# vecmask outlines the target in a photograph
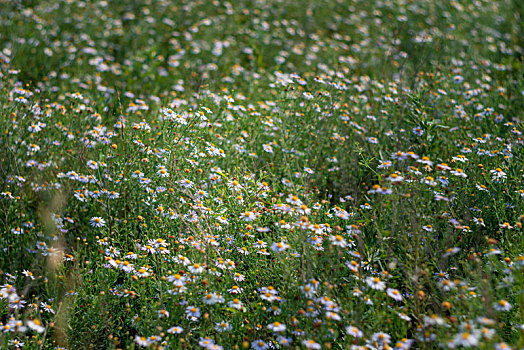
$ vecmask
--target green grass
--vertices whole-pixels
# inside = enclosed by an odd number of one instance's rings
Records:
[[[15,348],[21,341],[26,349],[118,349],[283,348],[290,342],[292,348],[360,349],[523,348],[523,323],[523,139],[524,79],[521,10],[517,1],[436,2],[432,1],[167,1],[33,1],[1,2],[0,21],[0,226],[0,272],[0,348]]]

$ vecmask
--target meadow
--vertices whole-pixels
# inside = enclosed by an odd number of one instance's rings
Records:
[[[0,0],[0,349],[353,349],[524,349],[524,136],[524,4],[517,0],[294,0],[177,0],[91,0]]]

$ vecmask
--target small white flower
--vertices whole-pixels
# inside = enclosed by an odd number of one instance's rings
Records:
[[[232,329],[231,325],[227,322],[223,321],[215,324],[215,330],[219,332],[223,332],[231,330]]]
[[[42,325],[42,323],[37,319],[33,319],[35,320],[31,320],[27,321],[27,326],[38,333],[42,333],[46,330],[45,329]]]
[[[179,334],[183,332],[184,330],[183,328],[178,326],[175,326],[170,328],[166,331],[170,334]]]
[[[479,342],[480,333],[478,330],[474,330],[471,332],[466,332],[460,333],[455,336],[453,340],[453,344],[456,346],[469,347],[475,347],[477,346]]]
[[[139,346],[143,347],[147,347],[151,345],[151,344],[150,340],[145,337],[137,335],[136,334],[135,341]]]
[[[303,340],[302,343],[307,349],[312,349],[316,350],[321,349],[321,345],[315,342],[314,340],[310,339],[308,340]]]
[[[381,281],[378,277],[367,277],[366,280],[366,282],[370,288],[377,290],[384,290],[385,288],[385,283]]]
[[[397,301],[401,301],[403,298],[401,294],[397,289],[389,288],[388,288],[386,292],[387,292],[387,295]]]
[[[496,310],[501,311],[508,311],[512,309],[512,305],[508,302],[505,300],[503,299],[499,301],[495,303],[494,304],[493,306]]]
[[[281,252],[289,248],[290,246],[287,244],[283,242],[278,242],[274,243],[273,243],[271,247],[272,250],[277,252]]]
[[[268,329],[276,333],[283,332],[286,330],[286,325],[281,323],[277,321],[277,322],[272,323],[267,326]]]
[[[194,321],[196,321],[200,316],[201,315],[200,312],[199,308],[198,308],[194,306],[188,306],[186,309],[186,317],[191,320]]]
[[[265,152],[269,153],[273,153],[273,149],[271,145],[269,144],[263,144],[263,148]]]
[[[42,302],[40,306],[41,306],[41,307],[44,311],[49,312],[53,314],[55,314],[55,312],[50,305],[44,302]]]
[[[254,350],[264,350],[269,349],[269,345],[267,343],[260,339],[259,339],[252,342],[251,345]]]
[[[90,222],[91,226],[98,228],[105,226],[105,220],[100,217],[94,217],[90,219]]]
[[[347,242],[342,235],[331,235],[330,238],[331,244],[335,246],[337,246],[343,248],[347,246]]]
[[[348,326],[347,328],[346,326],[346,332],[350,335],[356,338],[360,338],[363,336],[363,332],[359,329],[356,327],[352,326]]]

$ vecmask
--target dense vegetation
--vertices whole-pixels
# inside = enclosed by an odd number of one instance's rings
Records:
[[[0,348],[53,349],[126,349],[130,348],[179,349],[301,348],[314,349],[426,349],[449,348],[520,349],[524,347],[523,133],[524,87],[524,10],[520,1],[346,0],[284,1],[123,0],[103,1],[44,0],[40,1],[0,1],[0,248]]]

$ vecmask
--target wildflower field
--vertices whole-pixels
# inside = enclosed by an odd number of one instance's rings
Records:
[[[524,63],[524,4],[518,0],[294,0],[178,0],[91,0],[0,0],[0,348],[5,349],[398,349],[524,349]]]

